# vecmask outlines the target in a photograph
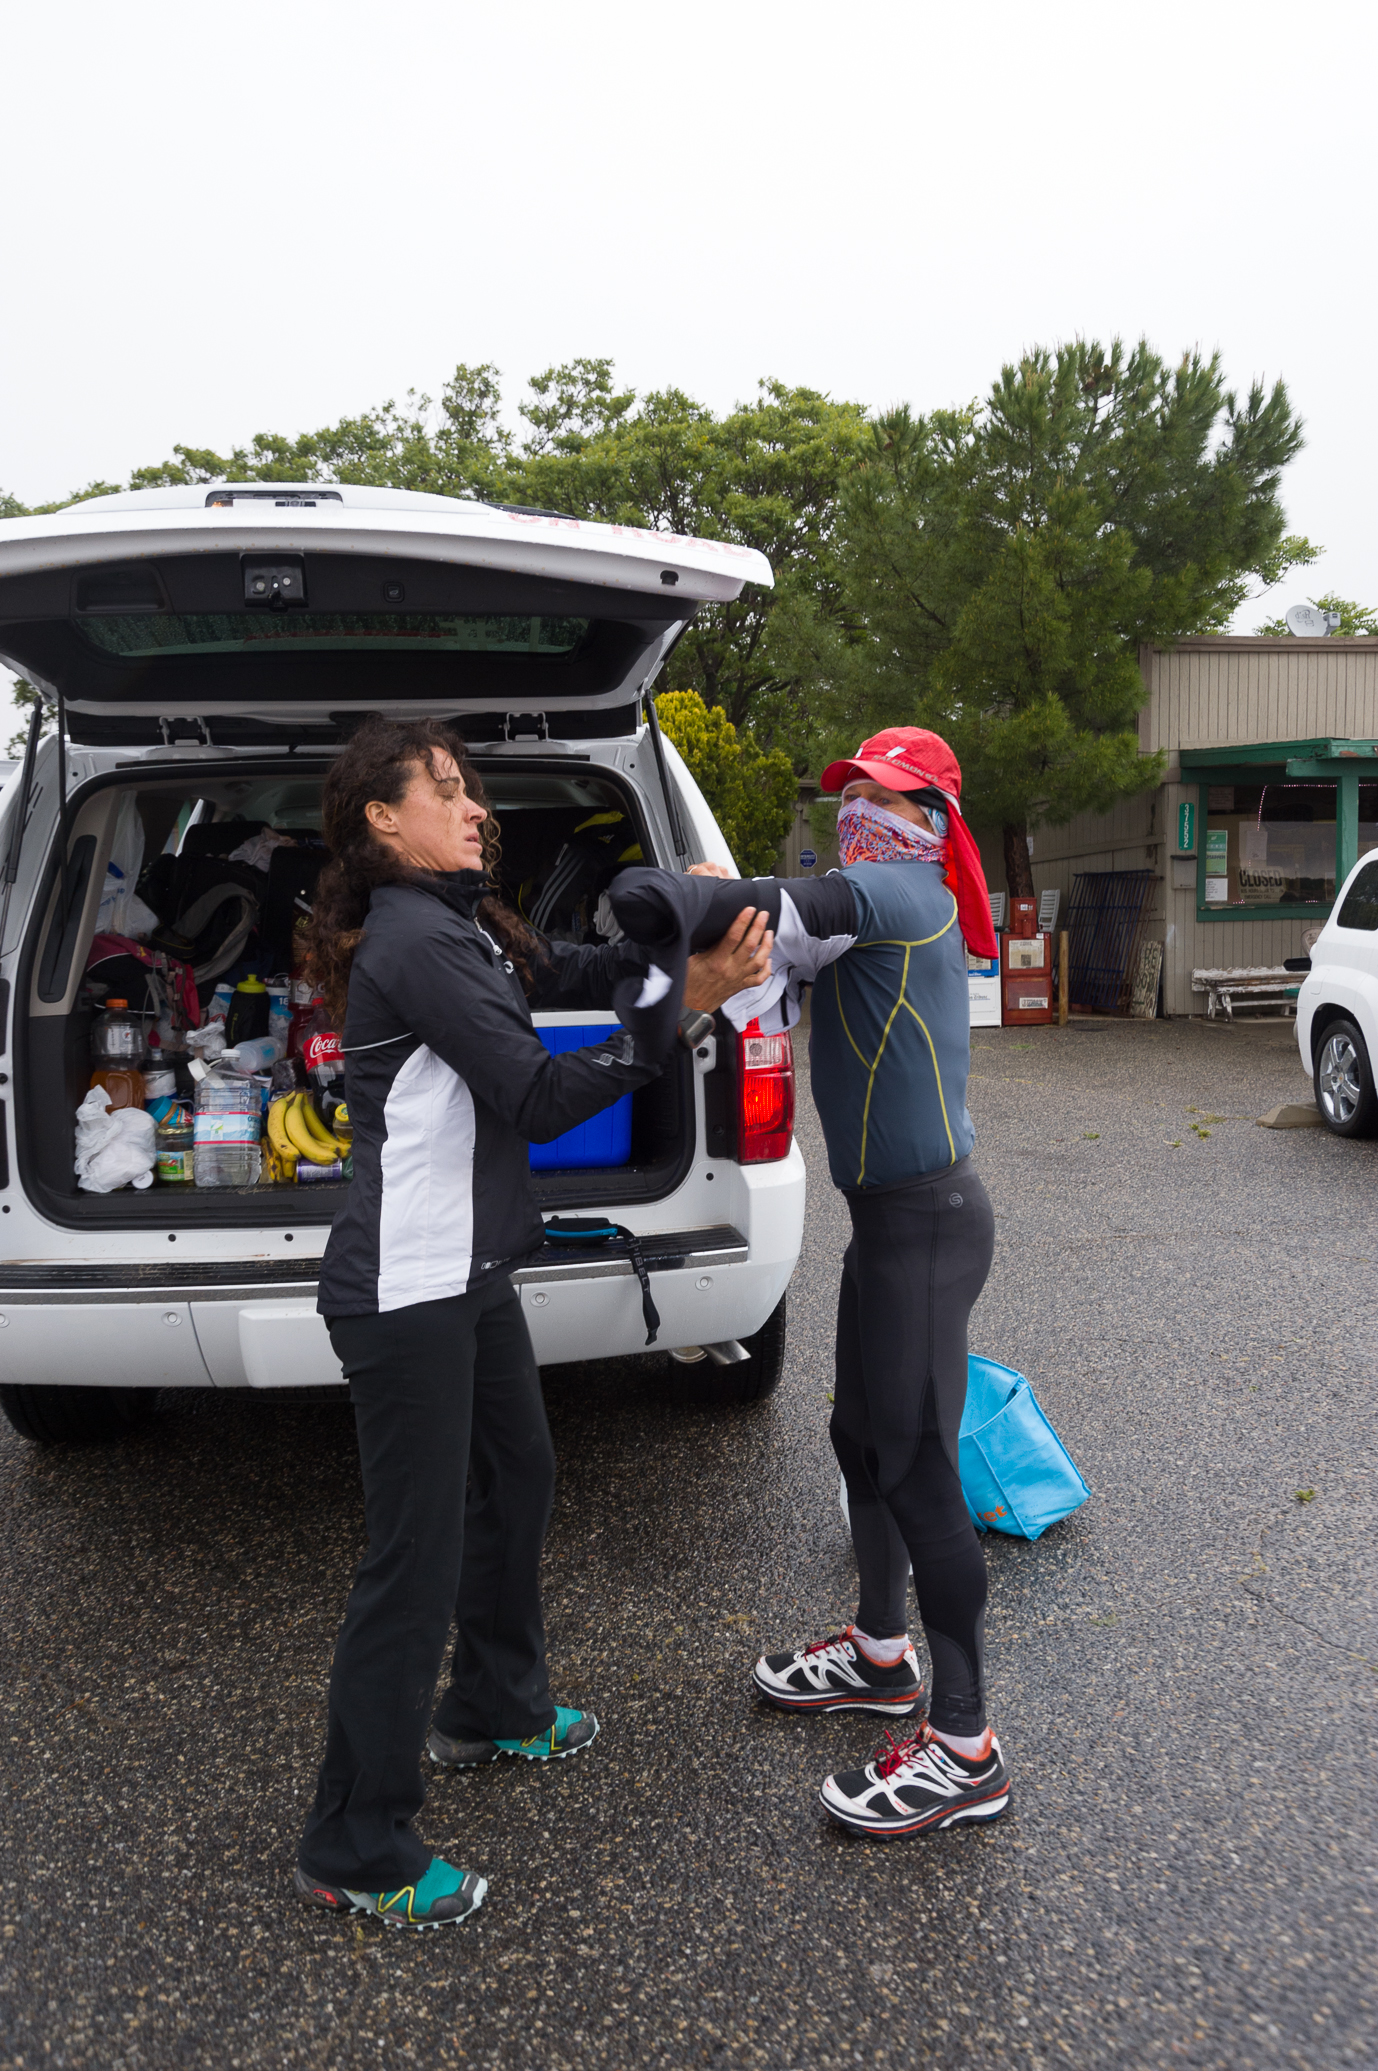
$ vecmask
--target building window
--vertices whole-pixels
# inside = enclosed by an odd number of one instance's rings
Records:
[[[1281,770],[1275,780],[1204,786],[1204,904],[1212,911],[1315,907],[1328,912],[1336,894],[1336,784],[1288,780]],[[1378,783],[1360,786],[1359,854],[1378,848]]]

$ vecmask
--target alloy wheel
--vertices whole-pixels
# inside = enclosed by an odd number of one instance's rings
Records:
[[[1338,1124],[1348,1124],[1359,1106],[1362,1092],[1361,1064],[1350,1036],[1340,1033],[1329,1037],[1323,1048],[1318,1083],[1322,1104],[1329,1119]]]

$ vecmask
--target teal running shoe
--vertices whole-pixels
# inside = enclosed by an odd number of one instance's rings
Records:
[[[294,1872],[294,1889],[302,1901],[323,1909],[347,1914],[368,1913],[395,1927],[423,1928],[457,1924],[478,1909],[487,1893],[487,1881],[476,1874],[459,1870],[436,1856],[417,1884],[396,1890],[370,1892],[332,1886],[309,1877],[298,1867]]]
[[[557,1706],[555,1720],[550,1727],[526,1739],[488,1739],[466,1740],[451,1738],[432,1728],[428,1738],[428,1751],[433,1762],[448,1768],[468,1768],[492,1762],[502,1755],[542,1761],[562,1759],[587,1747],[598,1734],[599,1724],[595,1715]]]

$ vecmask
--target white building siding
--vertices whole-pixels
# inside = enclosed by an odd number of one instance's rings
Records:
[[[1141,659],[1150,695],[1140,717],[1140,741],[1145,750],[1165,749],[1172,760],[1181,749],[1317,738],[1370,738],[1378,736],[1378,639],[1266,640],[1223,638],[1184,643],[1174,650],[1146,650]]]

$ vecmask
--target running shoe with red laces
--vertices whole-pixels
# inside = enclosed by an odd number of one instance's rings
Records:
[[[986,1753],[970,1759],[945,1746],[924,1722],[915,1733],[897,1743],[887,1734],[888,1744],[865,1769],[827,1777],[820,1791],[820,1800],[832,1818],[851,1832],[886,1837],[904,1836],[963,1823],[990,1821],[1004,1813],[1010,1798],[1010,1781],[998,1740],[991,1733]]]
[[[784,1652],[761,1657],[752,1673],[756,1691],[772,1705],[796,1712],[824,1712],[862,1710],[907,1716],[923,1706],[925,1694],[914,1649],[909,1647],[896,1665],[882,1668],[867,1658],[853,1638],[854,1627],[849,1626],[842,1632],[791,1653]]]

